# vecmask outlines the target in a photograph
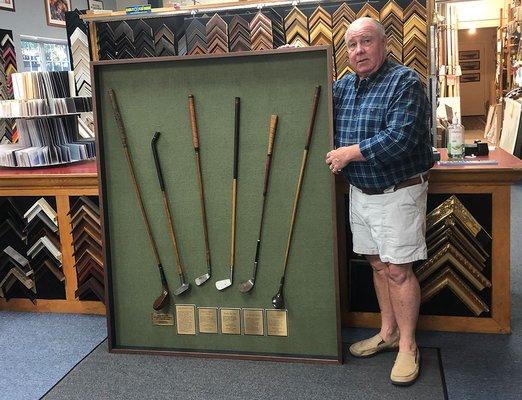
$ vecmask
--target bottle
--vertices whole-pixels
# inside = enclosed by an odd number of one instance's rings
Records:
[[[462,159],[464,156],[464,127],[460,124],[460,120],[455,112],[453,117],[453,121],[448,127],[447,150],[449,160],[450,159]]]

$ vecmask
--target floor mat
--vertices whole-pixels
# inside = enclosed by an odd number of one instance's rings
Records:
[[[137,399],[141,400],[168,399],[243,399],[255,400],[260,399],[368,399],[413,399],[428,398],[432,400],[446,398],[444,379],[440,364],[439,350],[435,348],[421,348],[422,372],[415,385],[408,387],[395,387],[389,381],[389,375],[396,353],[386,353],[367,359],[356,359],[350,356],[344,365],[327,365],[196,358],[175,356],[110,354],[105,341],[83,360],[45,396],[45,400]]]
[[[95,347],[106,338],[106,320],[104,316],[64,314],[30,313],[7,312],[3,311],[0,314],[0,364],[2,371],[0,375],[0,399],[19,400],[37,400],[51,388]]]

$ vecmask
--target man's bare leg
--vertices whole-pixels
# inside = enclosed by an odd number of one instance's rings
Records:
[[[366,255],[366,257],[373,269],[373,277],[374,285],[381,313],[381,326],[380,335],[385,341],[389,341],[390,337],[396,332],[398,325],[394,313],[391,301],[390,302],[388,264],[381,261],[378,255]]]
[[[415,337],[415,332],[418,318],[420,303],[420,288],[419,283],[412,269],[412,263],[398,265],[390,263],[388,265],[388,286],[393,313],[400,332],[399,352],[415,353],[417,347]]]

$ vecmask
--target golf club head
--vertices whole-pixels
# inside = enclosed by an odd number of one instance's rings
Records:
[[[280,291],[273,296],[272,300],[272,304],[275,309],[280,309],[280,310],[285,308],[285,303],[283,295],[284,294]]]
[[[239,291],[243,293],[246,293],[250,291],[254,286],[254,282],[252,279],[248,279],[250,280],[244,282],[239,285]]]
[[[201,286],[204,283],[210,278],[210,274],[208,273],[205,274],[200,276],[195,279],[195,282],[197,286]]]
[[[231,286],[232,284],[232,280],[228,278],[228,279],[221,280],[216,282],[215,285],[218,290],[223,290]]]
[[[185,292],[190,289],[190,285],[187,283],[183,283],[181,286],[174,291],[174,295],[177,296]]]
[[[162,309],[167,305],[169,298],[169,291],[164,288],[160,296],[154,301],[153,305],[153,309],[157,311],[161,310]]]

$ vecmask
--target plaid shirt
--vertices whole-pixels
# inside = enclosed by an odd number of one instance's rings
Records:
[[[428,100],[418,76],[413,70],[390,61],[386,60],[379,70],[365,79],[359,80],[356,74],[351,74],[334,83],[333,91],[335,128],[335,147],[359,144],[360,150],[366,161],[351,162],[343,169],[343,173],[350,183],[360,188],[385,189],[398,183],[416,174],[430,169],[433,163],[428,119],[429,107]]]

